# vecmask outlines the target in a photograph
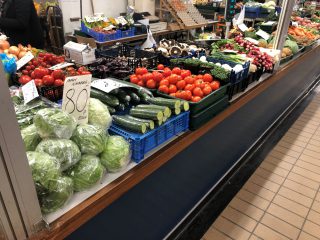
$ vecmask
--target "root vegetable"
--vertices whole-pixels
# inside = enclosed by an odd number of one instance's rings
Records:
[[[5,40],[1,40],[0,43],[0,49],[5,50],[10,48],[10,46],[9,42]]]
[[[14,54],[12,55],[18,56],[20,51],[18,47],[14,46],[11,46],[9,49],[9,54]]]

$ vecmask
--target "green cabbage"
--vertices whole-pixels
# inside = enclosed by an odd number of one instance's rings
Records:
[[[26,151],[34,151],[41,140],[41,139],[39,135],[35,126],[33,125],[31,125],[21,130],[21,135],[25,145]]]
[[[104,175],[105,171],[105,169],[101,163],[100,164],[100,160],[97,156],[89,155],[83,155],[80,161],[74,166],[68,170],[66,174],[71,178],[73,179],[74,185],[74,190],[78,192],[81,191],[85,190],[91,187],[100,181]]]
[[[63,176],[61,176],[55,181],[51,183],[51,188],[44,191],[40,196],[38,193],[38,196],[42,212],[45,213],[50,213],[55,211],[62,207],[70,198],[73,194],[73,182],[71,178]]]
[[[44,108],[46,109],[39,110],[34,117],[34,123],[37,129],[38,134],[43,138],[57,138],[70,139],[77,125],[76,121],[70,114],[66,113],[59,109],[53,108]]]
[[[27,152],[27,155],[28,161],[32,171],[32,176],[35,183],[39,188],[43,187],[45,188],[49,188],[51,181],[56,181],[60,175],[60,164],[58,160],[54,157],[51,156],[46,153],[32,152]]]
[[[104,151],[101,155],[101,162],[106,168],[109,172],[117,172],[123,169],[128,163],[130,159],[130,145],[123,137],[119,136],[110,136],[106,142]]]
[[[76,129],[72,138],[72,139],[79,147],[82,153],[85,154],[97,155],[101,153],[103,151],[106,138],[106,131],[100,127],[99,126],[89,125],[79,125]]]
[[[298,44],[294,41],[292,40],[286,40],[284,46],[285,47],[286,47],[290,48],[293,54],[296,54],[299,50]]]
[[[78,147],[73,141],[64,139],[47,139],[40,142],[36,149],[37,152],[44,152],[48,154],[57,158],[61,165],[61,170],[63,171],[67,169],[77,163],[81,158],[81,153]]]
[[[104,129],[109,128],[112,122],[112,119],[110,115],[109,111],[106,105],[105,105],[99,100],[94,98],[90,98],[89,109],[89,113],[88,120],[89,124],[101,126]]]

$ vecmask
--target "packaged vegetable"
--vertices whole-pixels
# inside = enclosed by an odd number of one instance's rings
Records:
[[[106,140],[106,130],[100,127],[100,126],[89,125],[85,124],[87,125],[79,125],[76,129],[73,135],[72,139],[79,147],[81,151],[81,153],[86,154],[98,155],[102,152],[104,148],[104,144]]]
[[[110,136],[106,142],[104,151],[101,155],[101,162],[106,168],[109,172],[116,172],[120,171],[127,165],[130,160],[130,145],[123,137],[119,136]]]
[[[47,188],[49,187],[51,181],[53,181],[57,180],[60,175],[60,164],[58,160],[54,157],[51,156],[46,153],[36,152],[27,152],[27,155],[28,161],[32,171],[32,176],[36,186]]]
[[[34,117],[34,123],[37,129],[38,134],[43,138],[55,138],[70,139],[77,125],[76,120],[70,114],[66,113],[59,109],[51,108],[46,108],[38,111]]]
[[[31,125],[21,130],[21,135],[25,145],[26,151],[34,151],[39,143],[40,143],[41,139],[39,135],[35,126],[33,125]]]
[[[104,129],[105,129],[109,128],[112,122],[112,118],[111,117],[108,109],[106,105],[105,105],[99,100],[94,98],[90,98],[89,109],[89,124],[96,125],[101,127]]]
[[[80,161],[66,172],[66,173],[69,177],[73,179],[74,185],[74,190],[78,192],[81,191],[85,190],[91,187],[97,183],[101,180],[105,173],[105,169],[103,165],[101,163],[99,157],[92,155],[83,155]]]
[[[76,164],[81,158],[81,153],[78,146],[72,141],[71,140],[63,139],[47,139],[40,142],[36,149],[37,152],[44,152],[48,154],[57,158],[60,163],[61,167],[61,170],[64,171],[70,167]]]

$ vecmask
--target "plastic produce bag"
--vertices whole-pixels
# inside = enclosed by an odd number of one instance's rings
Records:
[[[90,98],[89,109],[89,113],[88,120],[89,124],[96,125],[101,127],[104,129],[105,129],[109,128],[112,122],[112,118],[106,105],[105,105],[99,100],[94,98]]]
[[[87,125],[79,125],[76,129],[72,138],[72,139],[79,147],[81,151],[81,153],[86,154],[98,155],[99,154],[104,150],[104,146],[106,139],[106,130],[100,127],[100,126],[89,125],[85,124]]]
[[[50,185],[51,185],[48,189],[44,189],[42,193],[38,194],[38,198],[40,203],[41,209],[43,213],[50,213],[55,211],[64,206],[66,202],[70,199],[73,194],[73,182],[71,178],[63,176],[60,176],[60,177],[53,181],[52,181]]]
[[[131,157],[130,150],[130,145],[123,137],[119,136],[110,136],[106,142],[104,151],[101,155],[101,162],[106,168],[109,172],[116,172],[120,171],[126,167],[129,162]]]
[[[147,28],[147,40],[142,44],[141,48],[142,50],[155,47],[156,45],[156,41],[154,40],[153,35],[151,31],[149,25]]]
[[[33,125],[31,125],[21,130],[21,135],[25,145],[26,151],[34,151],[39,143],[40,143],[41,139],[37,132],[36,127]]]
[[[70,139],[77,125],[75,118],[59,109],[51,108],[44,108],[46,109],[39,110],[34,117],[34,123],[37,129],[39,135],[43,138],[55,138]]]
[[[74,185],[74,190],[78,192],[81,191],[85,190],[93,186],[99,182],[101,180],[105,173],[105,169],[103,165],[101,164],[100,160],[97,156],[91,155],[83,155],[80,161],[74,166],[68,170],[66,174],[71,178],[73,179]]]
[[[40,142],[36,149],[37,152],[44,152],[52,156],[56,157],[58,161],[59,161],[61,166],[61,170],[63,171],[76,164],[81,158],[81,153],[78,147],[73,141],[64,139],[48,139]]]
[[[60,170],[60,164],[58,160],[54,157],[51,156],[46,153],[32,152],[27,152],[27,155],[28,161],[32,171],[32,176],[36,186],[41,187],[48,188],[50,184],[51,181],[53,181],[57,180],[60,175],[61,171]]]
[[[17,66],[15,58],[9,58],[6,54],[2,53],[1,55],[0,53],[0,57],[4,66],[4,69],[6,73],[11,74],[15,73],[17,69]]]

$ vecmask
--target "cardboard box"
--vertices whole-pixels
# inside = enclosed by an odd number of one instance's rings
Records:
[[[95,53],[95,49],[91,48],[90,46],[69,41],[69,42],[64,45],[64,52],[67,61],[73,61],[78,64],[85,65],[92,63],[96,60]]]

